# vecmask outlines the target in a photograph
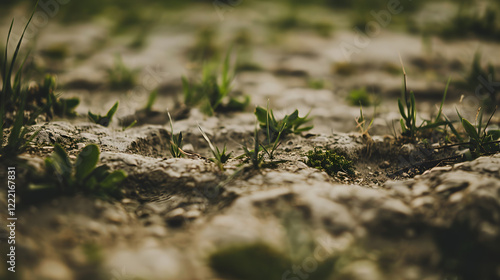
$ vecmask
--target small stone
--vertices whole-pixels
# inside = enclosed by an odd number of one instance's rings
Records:
[[[337,176],[342,177],[344,177],[348,175],[348,174],[342,171],[338,171],[337,174]]]
[[[423,183],[418,183],[413,186],[412,192],[414,196],[421,196],[429,193],[430,191],[430,190],[429,186]]]
[[[154,225],[154,226],[147,227],[147,230],[149,234],[155,237],[165,237],[167,234],[167,229],[163,226],[158,225]]]
[[[201,216],[201,211],[194,209],[187,211],[185,215],[186,218],[189,219],[196,219]]]
[[[297,161],[297,166],[298,168],[303,169],[308,168],[307,164],[306,164],[303,162],[299,161],[298,163]]]
[[[77,147],[79,151],[80,150],[84,148],[85,147],[85,143],[77,143]]]
[[[106,220],[113,223],[120,224],[126,222],[127,218],[127,216],[121,213],[114,209],[108,209],[104,211],[103,216]]]
[[[430,196],[422,196],[424,197],[419,197],[415,199],[411,202],[411,206],[414,208],[429,207],[431,207],[434,203],[434,198]]]
[[[299,150],[302,149],[302,146],[300,145],[298,145],[294,147],[295,150]]]
[[[385,168],[384,169],[389,167],[390,166],[390,162],[388,161],[383,161],[383,162],[379,164],[380,169],[381,168]]]

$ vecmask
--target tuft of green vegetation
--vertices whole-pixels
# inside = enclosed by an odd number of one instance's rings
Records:
[[[355,65],[348,62],[341,62],[334,64],[332,67],[332,72],[339,75],[344,76],[349,76],[355,74],[357,71],[357,69]]]
[[[38,1],[28,21],[18,42],[14,53],[9,65],[8,58],[8,48],[14,20],[12,20],[9,30],[5,47],[5,51],[1,66],[2,83],[0,109],[0,155],[4,158],[9,158],[23,152],[30,141],[37,135],[36,131],[27,141],[25,137],[29,131],[28,126],[34,123],[36,118],[42,113],[42,109],[32,112],[29,118],[25,120],[25,111],[27,100],[27,91],[22,89],[22,72],[25,60],[19,65],[16,64],[21,45],[26,31],[32,19],[38,3]],[[12,127],[6,142],[4,138],[4,129],[9,127],[6,121],[13,117]],[[14,76],[14,67],[18,67],[18,70]]]
[[[354,170],[352,161],[348,160],[343,156],[329,150],[324,151],[318,148],[313,149],[306,154],[308,158],[306,163],[308,166],[323,170],[331,176],[335,176],[337,172],[341,171],[346,173],[350,175],[354,175]]]
[[[323,89],[325,87],[325,83],[323,79],[310,79],[309,81],[308,79],[308,84],[309,88],[316,89],[316,90]]]
[[[448,80],[437,115],[434,119],[427,120],[423,120],[421,124],[417,126],[417,114],[415,97],[413,91],[408,92],[407,87],[407,75],[403,67],[403,79],[402,94],[401,98],[398,98],[398,105],[399,111],[402,117],[400,121],[403,136],[408,138],[411,141],[415,141],[419,135],[426,131],[437,128],[441,126],[446,126],[452,123],[448,120],[443,120],[442,110],[451,79]]]
[[[497,7],[491,6],[485,9],[482,15],[475,10],[473,6],[465,6],[474,3],[473,1],[462,1],[461,5],[456,15],[445,25],[437,33],[442,37],[446,39],[465,38],[469,37],[487,40],[497,40],[500,36],[500,30],[499,23],[497,16]],[[436,30],[435,27],[432,29]]]
[[[206,134],[200,126],[198,124],[198,127],[202,135],[209,145],[209,147],[214,157],[209,159],[216,164],[220,171],[224,171],[224,164],[231,158],[232,152],[228,154],[226,152],[226,144],[222,150],[219,150],[219,148],[214,146]]]
[[[372,98],[370,94],[367,91],[365,87],[363,87],[363,88],[351,90],[348,95],[347,97],[347,101],[353,106],[361,105],[362,106],[371,106],[373,102],[372,103]]]
[[[89,119],[93,122],[97,124],[101,125],[105,127],[108,127],[112,120],[112,118],[116,112],[118,108],[119,102],[117,101],[110,109],[105,116],[99,115],[94,114],[89,111],[88,114]]]
[[[26,194],[29,198],[37,200],[53,197],[59,195],[73,195],[77,193],[82,193],[95,196],[100,198],[121,197],[121,191],[117,186],[128,176],[123,170],[110,171],[109,167],[105,165],[97,166],[99,159],[100,152],[98,146],[94,144],[89,144],[79,153],[75,162],[71,162],[66,151],[58,144],[54,144],[54,153],[49,157],[45,159],[45,173],[39,183],[31,184]]]
[[[373,123],[375,118],[376,112],[374,112],[373,116],[370,122],[368,124],[366,121],[365,117],[363,113],[362,107],[360,104],[360,116],[355,120],[357,125],[357,128],[359,128],[361,134],[369,136],[369,130],[371,127]]]
[[[303,117],[299,117],[299,113],[296,109],[291,115],[287,115],[282,119],[278,121],[275,117],[273,111],[269,107],[265,109],[259,106],[255,110],[255,114],[260,125],[260,127],[266,131],[268,136],[268,143],[274,142],[281,136],[285,136],[292,133],[297,134],[307,131],[311,130],[314,126],[313,125],[309,126],[303,127],[302,126],[312,121],[312,119],[308,118],[309,113]]]
[[[152,109],[155,102],[157,98],[158,92],[158,90],[154,90],[149,94],[147,103],[144,109],[145,111],[149,113],[152,112]]]
[[[496,110],[492,113],[490,117],[486,123],[483,123],[483,109],[479,108],[476,119],[477,119],[477,125],[472,125],[467,119],[463,118],[457,109],[457,111],[460,121],[470,141],[462,144],[468,149],[464,155],[467,160],[471,160],[476,158],[482,155],[492,154],[500,151],[500,142],[497,140],[500,139],[500,130],[487,130],[491,120]],[[460,140],[462,138],[455,129],[452,130]]]
[[[180,132],[176,135],[174,134],[173,123],[171,116],[169,112],[167,112],[169,119],[171,130],[171,137],[169,149],[172,156],[172,157],[176,158],[180,158],[184,156],[184,154],[181,149],[182,145],[182,140],[183,140],[182,136],[182,132]]]
[[[246,95],[241,101],[235,97],[230,95],[232,92],[231,84],[235,75],[234,69],[231,69],[230,60],[230,51],[228,51],[222,65],[220,78],[209,63],[204,63],[202,74],[201,82],[194,82],[190,83],[186,77],[182,77],[184,101],[186,106],[194,106],[201,105],[201,111],[208,115],[212,115],[216,112],[243,111],[247,107],[250,101],[250,97]]]
[[[210,256],[208,261],[211,268],[223,277],[228,277],[233,279],[250,280],[260,279],[264,280],[281,279],[284,272],[288,270],[292,263],[284,254],[277,251],[266,244],[259,243],[242,245],[231,247],[217,251]]]
[[[108,69],[108,77],[109,83],[111,88],[117,90],[129,89],[136,85],[137,82],[138,70],[128,68],[123,62],[120,54],[116,54],[115,58],[115,62],[112,68]]]
[[[76,107],[81,103],[78,97],[70,98],[62,98],[57,94],[55,93],[57,86],[55,76],[48,74],[45,77],[43,84],[28,88],[28,105],[27,109],[30,111],[34,111],[40,108],[44,108],[43,112],[49,121],[51,119],[55,116],[60,117],[75,117],[78,115],[75,111]]]
[[[471,69],[466,79],[466,83],[464,86],[468,87],[471,90],[479,91],[481,98],[482,106],[487,112],[491,112],[495,107],[497,103],[496,98],[497,92],[495,88],[491,86],[486,85],[490,83],[496,81],[494,65],[490,64],[489,63],[486,69],[481,66],[481,53],[476,51],[471,67]]]
[[[262,165],[264,161],[264,155],[261,151],[261,145],[258,134],[258,129],[256,128],[255,127],[253,139],[254,143],[254,148],[255,149],[251,150],[245,145],[243,145],[243,149],[244,153],[243,156],[245,157],[247,161],[249,161],[254,169],[259,169]]]

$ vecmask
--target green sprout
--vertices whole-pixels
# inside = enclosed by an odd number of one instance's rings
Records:
[[[485,154],[490,154],[495,153],[500,151],[500,145],[498,140],[500,137],[500,130],[487,130],[491,120],[496,110],[495,109],[488,120],[484,125],[483,120],[483,109],[479,108],[476,119],[477,119],[477,125],[475,126],[470,123],[467,119],[463,118],[457,109],[458,116],[463,127],[469,139],[469,142],[463,143],[469,150],[465,153],[465,159],[471,160]],[[456,134],[457,138],[462,139],[455,130],[451,130]]]
[[[372,105],[372,99],[369,93],[367,91],[364,87],[360,89],[355,89],[350,91],[347,97],[348,102],[352,105],[355,106],[357,105],[368,106]]]
[[[255,114],[259,123],[261,128],[266,130],[268,137],[268,143],[274,142],[282,136],[285,136],[292,133],[295,134],[299,134],[303,132],[311,130],[314,127],[312,126],[301,127],[305,124],[308,123],[313,119],[308,119],[309,113],[304,117],[299,117],[299,113],[297,109],[290,115],[286,115],[282,120],[277,121],[272,110],[268,106],[267,110],[259,106],[255,110]]]
[[[244,96],[243,100],[240,100],[233,96],[230,96],[232,89],[231,84],[234,78],[235,73],[230,64],[230,50],[228,52],[223,63],[220,78],[216,73],[211,65],[207,63],[204,64],[202,72],[202,77],[200,82],[194,82],[190,83],[186,77],[182,77],[184,102],[187,106],[194,106],[201,105],[201,110],[208,115],[212,115],[216,112],[243,111],[247,107],[250,101],[249,96]]]
[[[365,117],[363,113],[362,107],[360,104],[360,116],[357,118],[356,119],[357,128],[359,128],[361,134],[365,135],[369,135],[368,130],[369,132],[369,130],[373,124],[375,118],[376,112],[374,112],[374,114],[370,122],[368,124],[366,121]]]
[[[413,91],[410,91],[408,97],[407,84],[407,77],[405,71],[403,67],[403,75],[402,97],[398,99],[398,105],[399,111],[402,117],[400,120],[400,123],[402,131],[402,135],[409,138],[412,142],[418,137],[417,133],[436,128],[442,126],[450,125],[452,123],[448,120],[443,120],[443,116],[442,111],[451,79],[448,80],[443,96],[436,118],[428,120],[423,120],[421,124],[417,126],[417,115],[415,97]]]
[[[0,156],[8,158],[23,152],[28,144],[37,136],[37,131],[28,139],[24,138],[29,131],[28,126],[34,123],[35,119],[44,111],[40,109],[32,113],[28,120],[25,119],[25,111],[27,99],[27,92],[22,89],[22,71],[26,59],[18,66],[16,62],[18,57],[23,38],[28,27],[32,19],[38,3],[38,1],[28,21],[18,42],[9,66],[8,57],[8,47],[14,21],[12,20],[9,30],[6,43],[5,50],[0,69],[1,73],[3,86],[1,90],[0,119]],[[12,126],[6,142],[4,138],[4,128],[6,128],[6,122],[8,118],[8,112],[12,111],[15,115]],[[14,67],[19,68],[14,76]],[[14,78],[12,84],[12,77]]]
[[[144,109],[147,112],[151,112],[154,104],[157,98],[158,92],[157,90],[154,90],[149,94],[147,103]]]
[[[254,148],[255,149],[251,150],[245,145],[243,145],[243,149],[244,153],[243,155],[251,164],[254,169],[259,169],[262,165],[264,161],[264,154],[260,152],[261,146],[262,146],[259,140],[258,133],[258,129],[256,128],[255,127],[253,139],[254,141]]]
[[[167,112],[169,119],[171,130],[171,137],[169,149],[172,156],[172,157],[176,158],[180,158],[184,156],[184,154],[181,149],[182,145],[182,140],[183,140],[182,136],[182,132],[179,132],[179,134],[175,135],[174,132],[172,119],[170,114],[167,110]]]
[[[89,111],[88,113],[89,119],[93,122],[97,124],[99,124],[105,127],[108,127],[112,120],[112,118],[116,112],[118,108],[119,102],[117,101],[110,109],[105,116],[99,115],[94,114]]]
[[[226,152],[226,144],[222,150],[219,150],[219,148],[214,146],[210,140],[207,135],[203,130],[199,124],[198,127],[202,135],[209,145],[209,147],[214,157],[209,159],[216,164],[219,169],[219,170],[224,171],[224,164],[231,158],[232,152],[228,154]]]
[[[62,98],[55,93],[56,87],[56,81],[54,76],[50,75],[46,75],[44,81],[42,85],[36,87],[36,89],[31,91],[31,99],[34,99],[35,107],[39,107],[43,106],[45,109],[45,113],[50,120],[55,116],[62,117],[74,117],[78,114],[74,111],[80,102],[79,98]],[[42,104],[45,100],[46,104]]]
[[[48,196],[59,195],[73,195],[80,192],[85,194],[92,195],[103,198],[114,197],[120,197],[121,192],[118,186],[128,176],[123,170],[110,171],[109,167],[105,165],[97,166],[100,153],[98,145],[90,144],[83,148],[77,157],[76,162],[72,163],[69,158],[67,152],[58,144],[54,144],[54,153],[49,157],[45,159],[45,176],[39,184],[30,184],[28,196],[31,193],[34,197],[48,195]]]
[[[116,90],[127,89],[131,88],[136,84],[138,72],[137,70],[128,68],[123,62],[121,57],[118,53],[115,58],[115,62],[112,68],[108,69],[108,77],[111,88]]]
[[[334,176],[337,172],[341,171],[346,173],[350,175],[354,175],[353,162],[345,158],[345,157],[334,152],[329,150],[324,151],[318,148],[313,149],[306,154],[308,158],[306,163],[308,166],[323,170],[331,176]]]

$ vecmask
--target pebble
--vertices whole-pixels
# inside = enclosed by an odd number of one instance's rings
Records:
[[[381,168],[385,168],[384,169],[389,167],[390,166],[390,162],[388,161],[383,161],[383,162],[379,164],[380,169]]]

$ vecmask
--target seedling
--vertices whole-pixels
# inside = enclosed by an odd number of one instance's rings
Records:
[[[209,145],[209,147],[214,157],[209,159],[216,164],[219,169],[219,170],[224,171],[224,164],[231,158],[232,152],[228,154],[226,154],[226,145],[224,145],[224,147],[221,152],[218,147],[214,146],[206,134],[203,130],[199,124],[198,127],[202,135]]]
[[[360,104],[360,117],[356,118],[357,129],[358,127],[359,129],[361,134],[369,136],[369,130],[371,127],[374,121],[376,113],[374,111],[374,114],[370,122],[367,125],[365,117],[363,113],[362,107]]]
[[[245,145],[243,145],[244,154],[242,155],[248,159],[254,169],[259,169],[263,163],[264,159],[264,154],[260,153],[261,149],[260,151],[261,144],[259,140],[258,133],[258,129],[256,128],[255,127],[253,141],[254,139],[254,148],[255,149],[251,150]]]
[[[49,194],[72,195],[80,192],[85,194],[92,195],[103,198],[114,197],[119,197],[121,193],[118,185],[128,176],[123,170],[110,171],[109,167],[105,165],[97,166],[99,159],[100,152],[98,146],[94,144],[90,144],[83,148],[77,157],[76,162],[72,163],[69,158],[66,152],[59,144],[54,144],[54,153],[49,157],[45,159],[45,170],[46,174],[41,184],[34,184],[30,186],[29,191],[35,194]]]
[[[171,130],[171,137],[169,151],[170,149],[170,154],[175,158],[180,158],[184,156],[184,154],[181,149],[182,145],[182,132],[179,132],[179,134],[175,135],[174,132],[172,119],[170,114],[167,110],[167,112],[169,119]]]
[[[105,127],[108,127],[112,120],[112,118],[116,112],[118,108],[119,102],[117,101],[110,109],[105,116],[99,115],[94,114],[89,111],[88,113],[89,119],[93,122],[97,124],[99,124]]]
[[[272,112],[269,108],[269,101],[268,101],[266,113],[266,126],[265,130],[266,130],[268,144],[267,142],[268,149],[265,145],[261,144],[260,144],[265,153],[269,156],[270,160],[274,158],[274,153],[280,143],[280,139],[283,132],[286,127],[286,122],[282,122],[279,128],[278,129],[276,139],[273,141],[270,140],[274,137],[271,133],[271,122],[270,120],[275,116],[271,116]]]
[[[128,68],[123,62],[121,57],[118,53],[115,58],[115,62],[113,67],[108,70],[108,77],[111,88],[116,90],[127,89],[131,88],[136,84],[138,72],[137,70]]]
[[[157,98],[158,92],[157,90],[153,90],[149,95],[147,103],[144,109],[147,112],[151,112],[152,110],[152,108]]]
[[[51,120],[54,116],[63,117],[74,117],[78,114],[74,111],[80,102],[79,98],[62,98],[58,95],[55,92],[57,86],[56,81],[54,76],[50,75],[46,75],[43,84],[37,86],[33,89],[30,90],[30,101],[34,103],[35,108],[32,109],[34,110],[38,109],[35,107],[44,107],[46,116]]]
[[[279,137],[288,135],[292,133],[297,134],[307,131],[313,128],[312,126],[301,127],[305,124],[311,122],[312,119],[308,118],[309,113],[304,117],[299,117],[299,113],[297,109],[290,115],[286,115],[282,120],[277,121],[272,110],[268,108],[267,110],[259,106],[255,110],[255,114],[260,125],[262,129],[266,130],[268,137],[268,143],[276,141]]]
[[[463,118],[457,109],[458,115],[462,125],[469,139],[470,142],[464,143],[468,150],[465,155],[466,159],[471,160],[481,155],[494,153],[500,151],[500,145],[498,140],[500,137],[500,130],[491,130],[487,131],[487,127],[488,127],[493,116],[496,110],[496,108],[486,123],[487,124],[483,124],[483,111],[480,107],[476,116],[477,123],[476,127],[470,123],[467,119]]]
[[[355,106],[357,105],[368,106],[372,105],[372,99],[370,95],[364,87],[360,89],[355,89],[350,91],[347,97],[347,101],[352,105]]]
[[[407,76],[403,66],[403,79],[402,94],[401,98],[398,98],[398,105],[399,111],[402,117],[400,120],[400,123],[402,131],[402,135],[409,138],[413,142],[417,137],[417,132],[420,132],[431,129],[434,129],[440,126],[450,125],[452,123],[450,121],[442,119],[442,110],[449,86],[451,79],[448,80],[443,96],[436,118],[433,120],[424,120],[421,124],[417,126],[417,117],[415,97],[413,91],[410,91],[408,97],[407,82]]]
[[[230,50],[228,52],[223,63],[220,78],[216,73],[211,65],[207,63],[204,64],[202,72],[202,77],[200,82],[194,82],[190,83],[186,77],[182,77],[184,102],[187,106],[194,106],[201,105],[201,110],[208,115],[212,115],[217,112],[239,111],[244,110],[250,101],[249,96],[245,96],[243,100],[239,100],[232,96],[230,96],[232,89],[231,84],[235,76],[234,71],[230,65]]]
[[[24,115],[27,99],[27,91],[21,90],[22,82],[22,72],[25,59],[21,64],[14,77],[14,84],[11,79],[12,79],[17,59],[23,38],[28,26],[32,19],[38,3],[38,1],[28,21],[18,42],[9,66],[8,57],[8,51],[9,41],[14,21],[12,20],[9,30],[6,43],[4,57],[2,61],[1,69],[2,83],[0,111],[0,156],[7,158],[23,152],[29,142],[36,137],[37,133],[36,131],[29,139],[25,140],[25,137],[28,132],[28,126],[32,124],[42,111],[42,109],[32,113],[27,121]],[[10,134],[6,142],[3,135],[7,116],[7,112],[11,111],[10,109],[15,112],[15,115]]]
[[[319,169],[324,170],[328,174],[333,177],[337,172],[341,171],[346,173],[350,175],[354,175],[353,162],[340,155],[339,155],[332,151],[328,150],[324,151],[316,147],[314,150],[308,152],[307,155],[308,159],[306,163],[309,166]]]

